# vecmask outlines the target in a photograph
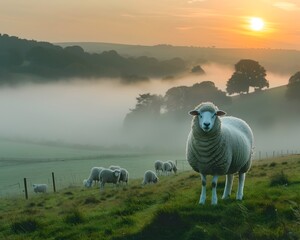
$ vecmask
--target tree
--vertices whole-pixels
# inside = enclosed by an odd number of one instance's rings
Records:
[[[164,105],[166,112],[170,113],[172,112],[176,112],[179,114],[182,112],[187,112],[192,109],[201,102],[206,101],[213,101],[215,104],[220,105],[228,103],[231,101],[230,97],[226,96],[226,93],[218,89],[213,82],[209,81],[204,81],[200,83],[197,83],[190,87],[183,86],[177,87],[172,88],[167,91],[164,97]]]
[[[205,74],[205,72],[201,67],[200,65],[198,65],[194,66],[191,70],[191,73],[198,74],[202,74],[200,75]]]
[[[160,113],[163,101],[162,96],[154,94],[147,93],[145,94],[138,94],[140,95],[136,98],[137,102],[136,105],[134,109],[130,109],[130,111],[126,116],[124,120],[124,126],[126,127],[130,127],[134,126],[138,123],[147,123],[152,121],[156,119],[160,116]]]
[[[238,62],[235,66],[235,71],[231,77],[227,82],[227,86],[226,90],[229,95],[236,93],[249,93],[250,86],[251,87],[252,87],[256,90],[260,90],[264,88],[265,87],[269,88],[269,83],[266,79],[266,70],[256,61],[248,59],[243,59]]]
[[[287,86],[286,97],[289,100],[300,100],[300,71],[298,71],[298,72],[291,76],[289,80],[289,82]]]

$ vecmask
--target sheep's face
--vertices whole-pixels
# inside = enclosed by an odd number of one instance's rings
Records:
[[[219,110],[213,112],[211,111],[204,111],[194,110],[189,112],[190,115],[198,117],[198,120],[200,128],[205,132],[209,132],[213,127],[216,119],[219,115],[220,116],[227,114],[223,111]]]
[[[118,170],[115,170],[114,173],[115,177],[120,177],[118,176],[122,173]]]

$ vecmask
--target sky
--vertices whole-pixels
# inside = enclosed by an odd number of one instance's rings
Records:
[[[242,0],[139,0],[53,0],[49,1],[33,0],[2,0],[0,4],[0,31],[9,35],[27,39],[52,42],[101,42],[144,45],[170,44],[176,46],[189,46],[231,48],[259,48],[294,49],[300,50],[300,0],[294,0]],[[249,21],[253,17],[258,17],[262,19],[264,25],[262,29],[258,31],[251,29]]]

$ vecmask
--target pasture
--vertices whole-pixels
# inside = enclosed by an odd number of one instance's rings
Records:
[[[161,176],[159,183],[142,187],[139,179],[134,179],[126,186],[112,187],[108,186],[101,192],[95,187],[86,190],[81,186],[73,186],[61,189],[57,193],[37,194],[28,200],[21,197],[0,198],[0,238],[9,240],[16,239],[53,239],[57,240],[62,239],[105,239],[109,240],[128,239],[171,239],[189,240],[198,239],[211,240],[226,239],[235,240],[246,239],[269,240],[298,240],[300,236],[299,226],[300,222],[300,155],[290,155],[285,157],[266,159],[255,161],[246,178],[244,201],[233,200],[238,181],[234,180],[233,193],[230,200],[220,200],[217,206],[210,206],[210,189],[206,205],[198,205],[201,183],[199,176],[193,171],[181,171],[177,175]],[[220,199],[224,186],[224,177],[220,177],[218,184],[218,195]]]
[[[165,154],[152,154],[122,151],[102,150],[95,148],[79,148],[73,147],[44,145],[33,143],[4,141],[3,139],[0,143],[0,197],[7,197],[17,195],[24,195],[24,186],[23,179],[26,178],[28,187],[29,197],[33,194],[32,184],[37,183],[47,183],[51,192],[52,190],[52,179],[51,172],[55,173],[56,189],[62,189],[71,186],[82,186],[83,179],[88,178],[91,167],[98,166],[108,167],[111,165],[119,165],[127,169],[130,173],[130,178],[134,179],[139,178],[141,182],[144,172],[149,169],[154,169],[154,161],[158,159],[163,160],[183,160],[184,156]],[[178,166],[182,168],[190,169],[187,163],[181,161]]]

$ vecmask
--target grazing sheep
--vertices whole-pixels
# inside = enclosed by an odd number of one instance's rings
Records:
[[[166,175],[170,175],[168,174],[171,173],[173,169],[172,165],[168,162],[164,162],[163,165],[163,171]]]
[[[167,161],[171,164],[173,172],[176,174],[178,169],[177,168],[176,163],[173,161],[171,160]]]
[[[160,160],[156,160],[154,164],[155,168],[155,170],[158,175],[163,172],[163,161]]]
[[[121,167],[120,166],[112,165],[108,167],[110,168],[109,169],[113,170],[117,169],[121,169]]]
[[[127,170],[123,168],[121,168],[120,171],[121,171],[120,174],[119,182],[123,182],[127,184],[128,184],[129,176],[129,174]]]
[[[85,187],[89,188],[90,187],[91,187],[93,181],[99,181],[99,176],[100,172],[105,168],[102,167],[93,167],[92,169],[91,167],[90,175],[88,179],[84,179],[83,183]]]
[[[119,169],[112,170],[110,169],[104,169],[100,172],[99,176],[100,188],[100,190],[104,188],[105,183],[110,183],[117,184],[119,181],[121,173],[121,170]]]
[[[48,188],[47,184],[33,184],[32,187],[33,185],[33,189],[35,193],[45,193],[47,192],[47,188]]]
[[[238,118],[232,117],[219,117],[227,114],[220,110],[212,103],[207,102],[199,105],[194,110],[190,111],[190,115],[194,116],[192,122],[191,130],[188,137],[186,152],[187,159],[192,168],[197,172],[199,172],[202,180],[202,188],[199,203],[204,205],[206,198],[206,175],[212,175],[212,204],[217,204],[217,192],[216,194],[217,180],[219,175],[226,175],[226,180],[224,192],[222,198],[227,199],[231,193],[234,173],[239,173],[239,181],[236,199],[241,201],[243,197],[243,191],[246,172],[250,169],[254,138],[251,129],[246,122]]]
[[[156,183],[160,180],[159,179],[156,174],[152,171],[151,170],[147,170],[144,175],[144,178],[142,183],[143,185],[152,183]]]

